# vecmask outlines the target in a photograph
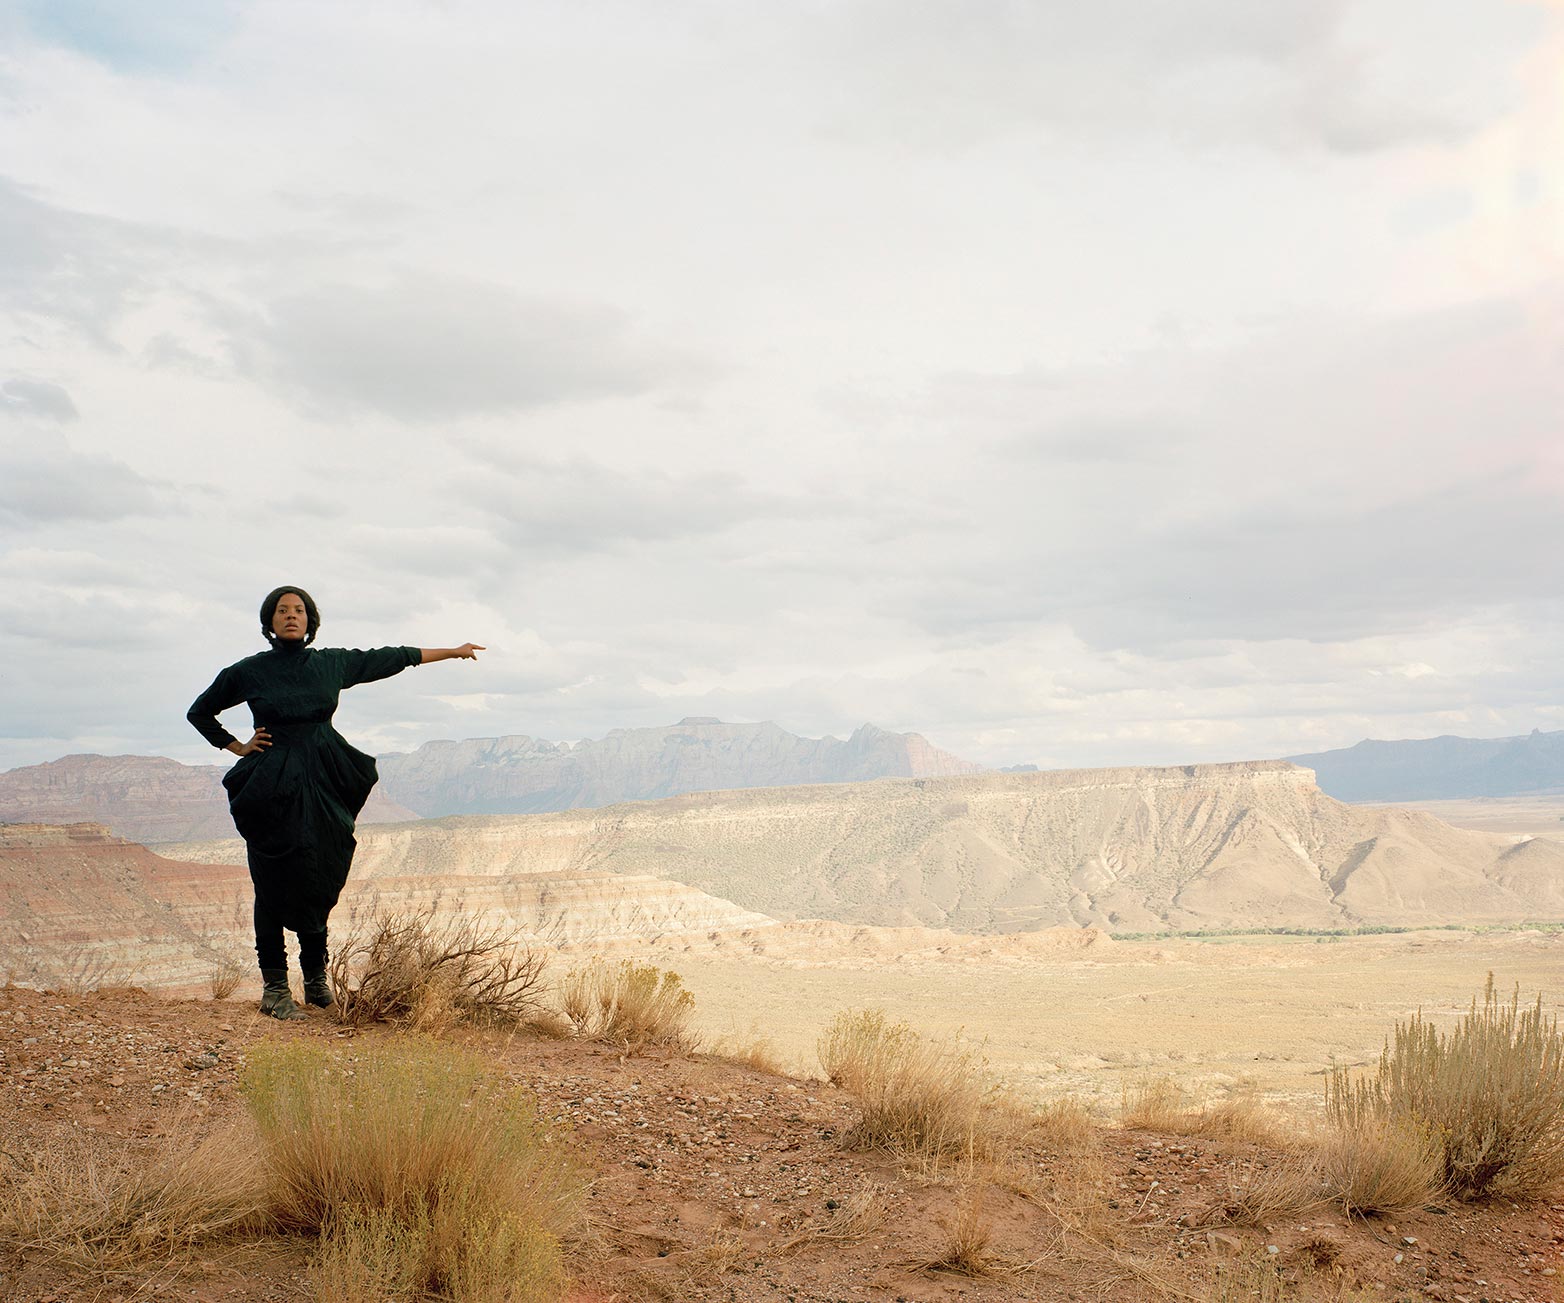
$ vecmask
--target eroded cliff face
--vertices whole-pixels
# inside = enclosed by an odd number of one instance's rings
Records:
[[[50,986],[149,985],[176,990],[197,989],[232,952],[235,939],[249,923],[248,871],[230,864],[195,864],[164,859],[98,825],[0,824],[0,976],[24,985]]]
[[[129,985],[193,994],[209,989],[213,972],[231,963],[253,979],[252,901],[248,871],[230,861],[243,858],[242,843],[224,842],[216,862],[174,861],[112,834],[101,825],[0,824],[0,979],[38,987]],[[461,910],[530,944],[608,951],[658,940],[764,933],[775,921],[664,878],[643,875],[548,870],[499,874],[447,871],[421,860],[407,872],[351,876],[332,924],[338,939],[383,911]]]
[[[984,933],[1089,925],[1120,932],[1255,926],[1345,927],[1564,918],[1564,851],[1557,844],[1458,830],[1419,812],[1347,806],[1320,793],[1309,771],[1282,762],[967,776],[688,795],[658,802],[528,817],[463,817],[363,830],[354,872],[368,879],[417,872],[487,876],[586,871],[667,877],[771,917],[883,925],[918,925]],[[221,858],[232,851],[194,848],[177,852]]]
[[[0,773],[0,821],[60,824],[87,822],[102,824],[116,835],[144,844],[234,836],[234,828],[221,782],[227,766],[189,766],[164,757],[79,755]],[[361,817],[366,822],[387,822],[418,817],[375,792]]]

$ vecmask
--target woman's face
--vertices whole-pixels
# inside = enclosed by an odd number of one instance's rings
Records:
[[[271,623],[273,634],[281,641],[303,641],[307,634],[308,622],[306,609],[302,598],[291,592],[283,595],[276,604]]]

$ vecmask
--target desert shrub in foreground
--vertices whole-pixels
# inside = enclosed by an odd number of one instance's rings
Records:
[[[1491,973],[1482,998],[1450,1032],[1441,1032],[1417,1016],[1397,1026],[1372,1078],[1353,1082],[1343,1070],[1331,1074],[1326,1107],[1332,1121],[1348,1133],[1372,1120],[1429,1137],[1439,1156],[1438,1183],[1461,1198],[1544,1196],[1564,1184],[1564,1043],[1555,1018],[1545,1018],[1540,994],[1533,1007],[1520,1008],[1518,986],[1508,1003],[1496,996]]]
[[[183,1129],[151,1153],[130,1153],[114,1164],[92,1159],[77,1147],[36,1152],[0,1197],[0,1237],[13,1246],[38,1253],[67,1268],[106,1276],[176,1259],[190,1249],[263,1224],[266,1193],[256,1175],[258,1153],[253,1133],[248,1128],[226,1128],[193,1144]]]
[[[656,1044],[687,1048],[694,1043],[687,1026],[694,1009],[694,1000],[676,973],[627,960],[614,964],[599,958],[569,973],[560,986],[559,997],[563,1013],[580,1037],[631,1047]]]
[[[1396,1122],[1371,1114],[1347,1118],[1337,1118],[1320,1140],[1316,1154],[1321,1191],[1339,1204],[1349,1216],[1369,1217],[1414,1211],[1437,1201],[1442,1195],[1440,1146],[1426,1128],[1407,1122]]]
[[[436,1295],[463,1303],[523,1303],[556,1297],[560,1278],[559,1236],[573,1221],[582,1191],[581,1177],[562,1143],[537,1119],[531,1100],[492,1076],[478,1058],[422,1039],[397,1039],[341,1057],[309,1044],[281,1042],[256,1046],[245,1074],[243,1092],[258,1127],[271,1185],[271,1213],[281,1228],[321,1234],[322,1246],[313,1271],[322,1299],[397,1299]]]
[[[1009,1135],[1016,1112],[1004,1106],[1003,1093],[988,1079],[980,1063],[969,1053],[928,1041],[905,1024],[889,1024],[882,1010],[843,1011],[822,1035],[817,1046],[820,1061],[830,1081],[858,1097],[861,1115],[844,1139],[850,1148],[879,1149],[933,1163],[953,1157],[986,1158],[998,1150]]]
[[[458,912],[441,918],[429,910],[380,916],[364,931],[339,943],[330,968],[339,1018],[356,1026],[374,1022],[394,1022],[435,1034],[455,1024],[510,1025],[527,1022],[541,1011],[545,958],[525,945],[513,931],[484,925],[473,916]]]

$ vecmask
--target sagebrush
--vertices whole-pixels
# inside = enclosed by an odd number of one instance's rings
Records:
[[[857,1097],[861,1115],[844,1139],[850,1147],[881,1149],[933,1165],[950,1158],[986,1158],[1001,1149],[1013,1130],[1018,1114],[972,1053],[925,1039],[905,1024],[889,1022],[882,1010],[842,1012],[822,1035],[816,1049],[828,1079]]]
[[[695,1042],[688,1024],[694,1010],[694,998],[684,987],[678,974],[628,960],[614,963],[598,958],[568,974],[560,986],[559,997],[563,1013],[582,1038],[609,1042],[629,1049],[656,1044],[688,1049]]]
[[[323,1298],[411,1298],[434,1294],[463,1303],[535,1303],[557,1296],[561,1275],[559,1236],[573,1223],[583,1190],[582,1175],[561,1140],[538,1120],[531,1099],[494,1077],[479,1058],[435,1041],[402,1038],[345,1055],[298,1042],[257,1045],[244,1076],[243,1092],[258,1127],[270,1184],[271,1215],[281,1228],[320,1235],[323,1244],[314,1271]]]
[[[1407,1023],[1398,1023],[1373,1076],[1356,1082],[1340,1069],[1329,1078],[1327,1110],[1333,1122],[1347,1131],[1375,1120],[1409,1134],[1426,1134],[1438,1156],[1438,1185],[1461,1198],[1545,1196],[1564,1185],[1564,1042],[1555,1017],[1545,1016],[1540,993],[1533,1006],[1521,1008],[1518,985],[1508,1002],[1498,997],[1491,973],[1482,997],[1450,1032],[1439,1031],[1418,1013]]]

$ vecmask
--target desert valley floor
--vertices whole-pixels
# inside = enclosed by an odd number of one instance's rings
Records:
[[[700,1023],[711,1038],[739,1041],[765,1034],[799,1071],[815,1067],[814,1043],[820,1029],[842,1007],[877,1007],[930,1033],[963,1038],[1016,1088],[1045,1098],[1074,1093],[1105,1109],[1115,1106],[1124,1088],[1147,1076],[1170,1076],[1197,1096],[1246,1089],[1305,1110],[1319,1105],[1329,1064],[1371,1064],[1394,1024],[1418,1011],[1443,1026],[1463,1014],[1491,971],[1501,992],[1519,986],[1524,1001],[1542,993],[1545,1007],[1564,1016],[1564,931],[1429,931],[1336,938],[1268,936],[1119,940],[1077,953],[950,958],[904,953],[882,942],[882,954],[799,957],[680,955],[667,957],[697,994]],[[1564,840],[1564,794],[1494,799],[1401,803],[1461,828]]]
[[[740,1041],[764,1034],[797,1070],[815,1069],[815,1037],[840,1008],[876,1006],[930,1034],[962,1037],[1017,1089],[1045,1097],[1076,1093],[1102,1107],[1116,1106],[1123,1087],[1147,1076],[1170,1076],[1200,1095],[1250,1087],[1271,1098],[1308,1109],[1323,1098],[1323,1074],[1333,1061],[1349,1065],[1373,1063],[1395,1022],[1419,1010],[1444,1026],[1464,1012],[1491,970],[1501,991],[1519,984],[1524,1001],[1543,991],[1545,1008],[1564,1013],[1564,932],[1427,932],[1345,938],[1246,937],[1112,942],[1083,954],[947,959],[916,957],[781,959],[683,954],[664,957],[696,994],[699,1024],[711,1039]]]

